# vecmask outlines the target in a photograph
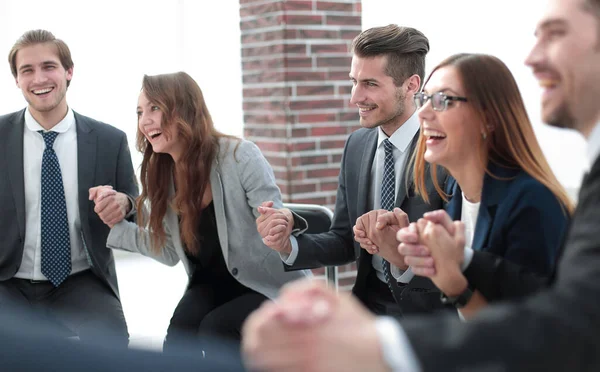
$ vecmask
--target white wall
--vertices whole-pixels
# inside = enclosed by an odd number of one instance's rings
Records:
[[[570,190],[578,187],[584,170],[587,166],[585,155],[585,143],[582,137],[575,132],[553,128],[541,123],[539,104],[539,92],[538,85],[531,72],[524,64],[524,60],[535,40],[533,34],[536,23],[543,10],[544,1],[536,0],[506,0],[497,2],[484,0],[438,0],[418,1],[362,0],[363,14],[363,29],[393,23],[417,28],[429,38],[431,50],[427,59],[428,71],[445,58],[453,54],[463,52],[471,52],[492,54],[503,60],[511,70],[518,83],[539,141],[552,168],[563,185]]]
[[[68,91],[68,101],[71,107],[82,114],[110,123],[126,132],[131,146],[135,144],[136,122],[135,109],[143,75],[165,73],[184,70],[194,77],[203,90],[210,111],[217,128],[227,134],[242,135],[241,73],[239,17],[239,2],[232,0],[210,2],[210,11],[206,11],[206,2],[190,0],[107,0],[99,2],[68,0],[40,1],[1,0],[0,8],[0,115],[23,108],[26,104],[12,77],[7,60],[9,50],[18,37],[29,29],[40,28],[48,29],[70,46],[75,66],[73,81]],[[142,157],[131,148],[136,170]]]

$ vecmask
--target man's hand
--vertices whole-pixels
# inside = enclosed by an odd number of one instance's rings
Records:
[[[278,209],[272,208],[274,202],[268,201],[262,203],[257,209],[260,214],[256,221],[257,229],[263,239],[263,243],[270,248],[281,253],[290,254],[292,250],[290,236],[294,226],[294,221],[293,216],[290,210],[286,208]]]
[[[358,218],[353,229],[356,241],[371,254],[377,253],[385,259],[402,270],[406,270],[408,266],[404,263],[404,257],[400,255],[397,249],[396,233],[401,228],[408,225],[408,216],[400,208],[396,208],[392,211],[382,210],[371,211]]]
[[[248,317],[242,331],[242,350],[246,366],[251,370],[270,371],[365,371],[387,371],[375,325],[375,317],[360,304],[352,295],[345,293],[338,295],[324,284],[313,280],[301,280],[285,286],[277,303],[272,302],[266,303]]]
[[[103,222],[111,228],[125,217],[132,207],[129,199],[126,194],[117,192],[110,186],[97,186],[89,189],[89,200],[93,200],[95,204],[94,210]]]

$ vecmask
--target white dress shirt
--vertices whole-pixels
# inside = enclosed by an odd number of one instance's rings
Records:
[[[416,111],[413,115],[399,128],[388,138],[394,147],[393,154],[395,165],[395,190],[397,191],[403,175],[406,163],[409,159],[408,148],[412,140],[419,129],[420,125]],[[370,174],[371,178],[370,191],[368,197],[368,208],[371,210],[381,208],[381,185],[383,181],[383,172],[385,156],[385,150],[382,142],[388,137],[379,126],[377,146],[373,163]],[[293,265],[298,255],[298,242],[293,234],[290,238],[292,249],[291,254],[280,253],[281,258],[284,263],[288,265]],[[403,272],[397,267],[390,265],[391,275],[397,280],[403,283],[408,283],[414,275],[410,269]],[[376,272],[377,276],[382,282],[386,283],[383,271],[383,258],[378,255],[373,255],[372,264]]]
[[[25,127],[23,139],[23,156],[25,195],[25,207],[26,223],[24,249],[21,265],[15,277],[24,279],[37,280],[48,280],[41,272],[41,166],[45,143],[43,137],[38,131],[45,130],[33,117],[28,108],[25,112]],[[83,247],[80,224],[78,188],[77,136],[74,113],[70,108],[66,116],[51,130],[59,133],[55,140],[53,147],[56,153],[60,166],[65,194],[71,248],[72,274],[88,269],[90,265]]]
[[[416,110],[409,119],[388,138],[381,128],[378,128],[378,137],[377,148],[371,171],[371,180],[369,196],[369,210],[381,209],[381,187],[383,180],[383,174],[385,158],[385,151],[383,142],[386,138],[391,142],[394,147],[393,152],[394,164],[396,197],[409,158],[408,149],[411,142],[419,129],[420,125]],[[397,280],[402,283],[407,283],[412,279],[414,275],[410,269],[404,272],[394,265],[390,265],[390,274]],[[383,258],[375,254],[372,259],[372,265],[376,272],[377,277],[383,282],[386,282],[383,272]]]

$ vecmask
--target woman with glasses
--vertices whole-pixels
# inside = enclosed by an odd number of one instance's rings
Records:
[[[475,54],[459,54],[450,57],[436,67],[426,81],[422,92],[414,94],[421,125],[420,136],[414,156],[415,190],[427,201],[430,187],[425,182],[426,162],[431,164],[431,174],[435,181],[437,165],[445,168],[453,177],[444,190],[434,181],[435,188],[442,197],[449,200],[445,211],[436,211],[413,225],[418,234],[422,234],[428,220],[444,221],[458,220],[463,223],[449,223],[447,234],[431,237],[425,251],[432,251],[446,244],[457,244],[456,251],[470,258],[473,251],[482,251],[499,256],[543,277],[551,275],[557,259],[559,246],[573,210],[572,203],[550,168],[537,141],[516,82],[506,65],[494,56]],[[454,270],[454,276],[439,277],[431,273],[430,277],[443,293],[442,301],[456,305],[464,317],[469,317],[488,302],[511,298],[515,295],[495,291],[483,291],[479,288],[494,288],[494,283],[469,283],[456,294],[456,283],[468,283],[460,270]],[[464,235],[464,242],[448,237],[455,234],[458,228]]]

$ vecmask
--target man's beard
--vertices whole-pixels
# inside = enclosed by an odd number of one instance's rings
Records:
[[[373,127],[377,127],[388,124],[396,120],[400,117],[405,113],[405,108],[404,104],[406,95],[402,92],[399,89],[398,92],[396,96],[396,102],[397,108],[395,112],[391,115],[376,123]]]
[[[548,124],[554,127],[560,128],[573,129],[577,129],[578,125],[574,115],[570,112],[567,102],[563,102],[557,109],[553,111],[550,115],[545,121]]]

